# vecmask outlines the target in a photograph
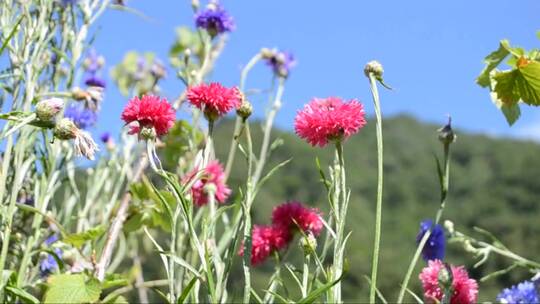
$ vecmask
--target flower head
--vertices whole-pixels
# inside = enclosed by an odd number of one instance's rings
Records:
[[[287,77],[291,69],[296,65],[296,61],[292,53],[285,51],[280,51],[273,49],[274,50],[264,49],[261,51],[263,58],[266,61],[267,65],[271,67],[275,75],[282,77]]]
[[[534,283],[529,281],[525,281],[509,288],[504,289],[497,297],[497,302],[502,303],[513,303],[517,304],[534,303],[540,303],[540,297],[537,289]]]
[[[272,223],[277,226],[281,226],[290,230],[292,229],[299,228],[306,233],[310,232],[316,235],[320,234],[323,227],[323,223],[321,218],[320,213],[317,209],[305,207],[299,202],[294,201],[278,205],[280,206],[275,207],[272,213]]]
[[[354,134],[366,124],[364,109],[362,104],[355,100],[344,102],[341,98],[335,97],[330,97],[325,99],[315,98],[300,111],[298,113],[295,119],[295,132],[302,138],[307,140],[311,145],[323,147],[330,141],[337,140],[344,140]]]
[[[286,247],[292,238],[292,236],[288,230],[278,226],[264,226],[254,225],[252,232],[252,239],[251,262],[252,265],[257,265],[263,262],[274,252]],[[239,254],[244,255],[244,244],[242,244]]]
[[[111,136],[109,132],[105,132],[100,136],[100,140],[104,143],[106,143],[110,141],[111,140]]]
[[[51,121],[64,107],[64,100],[57,98],[52,98],[40,101],[37,103],[35,111],[38,118],[43,121]]]
[[[86,71],[92,74],[96,73],[99,70],[104,66],[105,62],[105,58],[97,53],[95,49],[91,49],[86,57],[83,62],[83,66]]]
[[[192,184],[191,191],[194,203],[198,206],[202,206],[208,204],[208,187],[212,187],[215,201],[219,203],[225,203],[231,192],[230,188],[225,183],[225,176],[222,165],[218,161],[214,160],[209,162],[207,166],[203,170],[201,177]],[[183,182],[186,184],[191,182],[199,172],[200,169],[196,168],[184,177]]]
[[[158,136],[166,134],[173,125],[175,120],[175,112],[165,98],[161,99],[159,96],[145,95],[141,97],[143,98],[135,97],[131,99],[124,109],[121,115],[122,120],[124,120],[126,124],[131,124],[130,134],[138,134],[141,130],[141,128],[153,128]]]
[[[223,7],[216,3],[210,3],[205,9],[196,14],[195,19],[196,26],[207,30],[210,36],[214,37],[221,33],[230,32],[235,29],[235,24],[234,20]]]
[[[478,288],[477,282],[473,279],[469,278],[465,269],[461,266],[451,266],[453,280],[452,285],[453,293],[449,304],[471,304],[477,302]],[[428,266],[424,268],[419,276],[422,283],[426,303],[437,303],[442,300],[444,289],[439,286],[439,273],[444,267],[443,263],[439,260],[432,260],[428,262]]]
[[[445,240],[444,230],[441,225],[438,224],[434,226],[432,231],[422,251],[422,256],[425,261],[434,260],[443,260],[445,255],[445,246],[446,238]],[[433,225],[433,221],[428,219],[421,222],[420,226],[420,230],[417,236],[417,244],[419,244],[425,233],[429,231]]]
[[[69,118],[75,123],[78,128],[82,129],[86,129],[96,124],[97,118],[97,114],[93,111],[89,109],[84,108],[79,105],[73,103],[67,107],[64,113],[64,117]]]
[[[218,83],[211,83],[209,84],[202,84],[189,88],[187,94],[187,98],[190,103],[204,112],[206,117],[210,120],[214,120],[224,115],[234,108],[235,109],[241,106],[242,96],[237,87],[227,88]]]
[[[56,124],[54,130],[54,134],[55,138],[62,140],[67,140],[74,139],[74,146],[75,154],[79,156],[84,156],[89,159],[93,160],[96,151],[99,151],[99,149],[89,133],[83,130],[79,129],[73,121],[69,118],[63,118]]]

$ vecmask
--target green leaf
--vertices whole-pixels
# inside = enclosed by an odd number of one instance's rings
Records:
[[[12,286],[7,286],[6,289],[7,292],[10,293],[15,296],[19,297],[20,300],[24,303],[40,303],[40,301],[35,297],[26,291],[20,288]]]
[[[509,49],[509,44],[507,40],[501,40],[500,43],[499,48],[495,51],[491,53],[486,57],[485,56],[484,62],[486,65],[476,80],[477,84],[483,87],[487,87],[490,86],[490,72],[493,70],[510,54]]]
[[[99,281],[93,278],[86,280],[86,276],[82,274],[62,274],[58,275],[49,276],[48,283],[48,288],[43,299],[45,303],[92,303],[98,301],[101,293],[101,290]]]
[[[313,291],[304,298],[298,301],[297,303],[306,304],[312,303],[318,299],[320,295],[321,295],[335,285],[340,281],[342,280],[346,273],[346,269],[343,269],[341,276],[337,279],[331,282],[329,282],[325,284]]]
[[[105,227],[101,225],[92,228],[86,231],[80,233],[72,234],[66,236],[63,241],[76,247],[78,247],[82,246],[85,242],[94,240],[101,236],[105,231]]]
[[[540,105],[540,62],[530,61],[513,70],[496,73],[493,78],[496,82],[494,90],[496,94],[495,98],[503,104],[508,105],[512,105],[521,101],[527,104],[536,106]]]
[[[130,283],[129,282],[125,277],[119,274],[107,274],[104,280],[101,284],[101,288],[102,290],[107,289],[113,287],[126,286]]]
[[[193,278],[192,278],[188,285],[184,287],[180,296],[179,296],[177,300],[177,304],[179,304],[184,303],[184,302],[187,298],[189,294],[189,293],[194,286],[198,279],[195,277]]]
[[[0,54],[2,54],[11,39],[15,34],[17,31],[18,27],[22,21],[25,15],[21,15],[15,24],[13,28],[9,34],[4,40],[1,47],[0,48]]]
[[[521,114],[519,105],[518,104],[514,104],[510,105],[503,104],[500,109],[503,114],[505,117],[509,125],[512,126],[519,118]]]
[[[119,295],[108,301],[104,302],[106,304],[129,304],[129,303],[126,298],[120,295]]]

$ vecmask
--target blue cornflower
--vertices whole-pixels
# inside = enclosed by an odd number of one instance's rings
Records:
[[[443,260],[445,255],[445,238],[444,231],[441,225],[437,224],[433,229],[422,251],[422,256],[425,261],[434,260]],[[420,226],[420,230],[417,236],[417,243],[418,245],[426,232],[430,230],[433,225],[433,221],[428,219],[421,222]]]
[[[538,291],[533,283],[529,281],[525,281],[520,283],[509,288],[503,289],[501,293],[496,298],[497,302],[504,303],[520,304],[523,303],[536,303],[536,304],[540,303]]]
[[[217,3],[210,3],[205,9],[196,14],[195,19],[196,25],[198,28],[202,28],[206,29],[211,36],[214,37],[221,33],[233,31],[235,28],[235,23],[233,18],[228,13],[224,8]]]
[[[90,74],[88,78],[85,80],[85,84],[88,86],[92,86],[97,87],[106,88],[106,84],[105,80],[99,77],[94,74]]]
[[[267,65],[269,65],[277,76],[286,77],[288,76],[291,69],[296,65],[296,61],[292,53],[284,51],[274,51],[271,56],[265,58]]]
[[[94,125],[97,120],[97,114],[89,109],[83,108],[75,104],[71,104],[71,105],[67,107],[64,113],[64,116],[71,119],[79,128],[84,129]]]
[[[39,266],[40,272],[42,277],[44,277],[48,275],[54,271],[55,270],[59,268],[58,264],[56,260],[53,256],[52,254],[47,254],[47,255],[41,262]],[[51,246],[52,244],[58,240],[58,236],[55,234],[45,240],[44,244],[47,246]],[[62,250],[59,248],[54,248],[54,252],[60,259],[62,256]]]
[[[110,141],[111,140],[111,136],[110,133],[106,132],[105,132],[100,136],[100,140],[104,143],[106,143]]]

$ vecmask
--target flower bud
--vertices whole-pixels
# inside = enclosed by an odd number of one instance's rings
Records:
[[[444,263],[442,268],[440,270],[438,276],[438,281],[440,286],[445,290],[452,287],[453,280],[450,266],[446,263]]]
[[[71,119],[67,118],[62,118],[56,125],[54,131],[54,136],[59,139],[63,140],[67,140],[76,138],[79,131],[79,130],[75,124]]]
[[[236,112],[238,116],[242,118],[244,121],[248,118],[249,118],[252,113],[253,109],[251,103],[247,100],[243,98],[242,104],[240,106],[237,110]]]
[[[267,48],[263,48],[260,50],[260,54],[263,59],[269,59],[273,58],[276,52],[277,51]]]
[[[37,103],[35,110],[35,112],[38,118],[43,121],[50,121],[63,109],[64,105],[64,100],[57,98],[52,98],[44,100]]]
[[[300,239],[300,246],[301,246],[303,250],[305,255],[308,255],[314,253],[316,249],[317,245],[317,241],[313,234],[309,231],[305,236]]]
[[[83,101],[87,99],[89,97],[87,93],[83,90],[77,87],[76,87],[72,90],[71,94],[73,99],[79,101]]]
[[[378,61],[374,60],[373,60],[369,62],[365,65],[364,72],[365,74],[368,78],[370,74],[372,74],[378,79],[382,78],[383,73],[384,71],[382,66]]]
[[[448,118],[448,123],[443,127],[438,130],[439,134],[438,135],[439,140],[445,145],[448,145],[454,142],[456,142],[455,141],[457,137],[453,131],[451,125],[451,117]]]
[[[139,135],[140,135],[141,138],[146,139],[155,139],[157,136],[156,129],[155,131],[154,127],[143,127],[140,131]]]

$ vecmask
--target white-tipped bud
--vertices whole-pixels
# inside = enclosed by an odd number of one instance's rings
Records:
[[[382,78],[383,73],[384,71],[382,65],[377,61],[376,60],[372,60],[365,65],[364,72],[367,77],[369,77],[370,74],[373,74],[377,79]]]
[[[142,127],[140,130],[139,134],[140,138],[147,140],[150,139],[152,140],[156,138],[157,136],[156,129],[155,131],[154,127]]]
[[[242,98],[242,103],[236,112],[238,116],[245,120],[250,117],[253,111],[253,108],[250,102],[244,98]]]
[[[52,98],[44,100],[37,103],[35,110],[35,112],[38,118],[43,121],[50,121],[63,109],[64,105],[64,101],[59,98]]]

